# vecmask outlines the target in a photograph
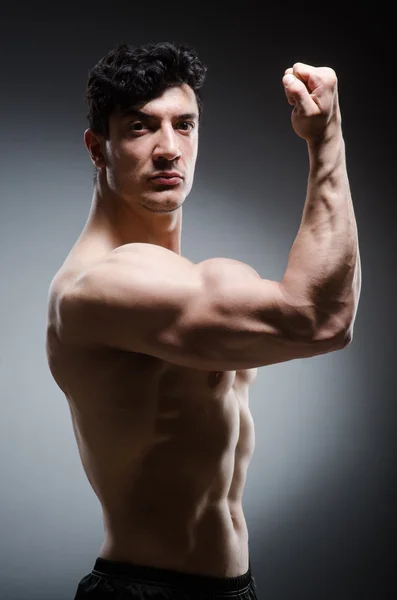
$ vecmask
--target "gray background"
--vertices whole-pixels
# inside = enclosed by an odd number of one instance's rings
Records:
[[[45,355],[47,287],[82,229],[92,200],[91,163],[83,143],[85,120],[84,88],[88,70],[117,43],[124,40],[135,45],[152,41],[186,42],[194,46],[209,69],[204,91],[204,112],[194,187],[183,208],[182,254],[197,262],[212,256],[232,257],[252,265],[264,278],[281,280],[300,221],[305,196],[308,165],[306,144],[293,133],[281,79],[285,69],[298,61],[337,70],[349,175],[359,230],[363,275],[362,293],[352,344],[342,352],[261,368],[251,392],[251,408],[256,427],[256,451],[248,474],[244,504],[250,535],[251,561],[261,600],[385,600],[391,598],[391,520],[396,501],[392,494],[393,466],[392,439],[395,417],[395,240],[395,155],[395,67],[392,61],[392,20],[377,3],[377,13],[364,6],[352,16],[333,3],[328,13],[315,7],[272,7],[252,2],[225,6],[150,2],[145,9],[133,1],[19,4],[2,8],[1,42],[0,347],[0,598],[7,600],[72,600],[79,580],[91,570],[103,538],[100,506],[81,467],[66,400],[50,376]]]

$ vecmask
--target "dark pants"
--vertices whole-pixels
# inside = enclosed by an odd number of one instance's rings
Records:
[[[74,600],[210,600],[257,600],[255,579],[251,576],[251,563],[247,572],[240,576],[228,578],[221,578],[202,575],[190,574],[129,563],[112,561],[98,557],[91,573],[83,577],[79,584]]]

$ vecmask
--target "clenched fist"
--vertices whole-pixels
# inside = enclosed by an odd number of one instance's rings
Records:
[[[341,125],[341,118],[338,99],[336,71],[328,67],[315,67],[301,63],[295,63],[293,67],[287,69],[282,79],[288,101],[294,107],[291,118],[294,131],[302,138],[309,142],[326,139],[333,135]]]

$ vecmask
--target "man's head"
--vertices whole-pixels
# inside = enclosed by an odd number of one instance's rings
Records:
[[[95,183],[99,170],[104,170],[108,188],[128,203],[135,199],[149,210],[161,212],[174,209],[183,202],[192,187],[198,144],[198,128],[203,108],[201,92],[207,69],[199,60],[195,51],[187,45],[176,46],[168,42],[134,48],[127,43],[120,44],[99,61],[89,72],[86,90],[89,128],[85,133],[85,142],[95,166]],[[160,171],[176,171],[184,178],[174,187],[160,184],[149,178]]]

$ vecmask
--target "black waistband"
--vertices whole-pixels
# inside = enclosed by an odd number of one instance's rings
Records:
[[[147,582],[153,584],[172,587],[186,588],[193,591],[202,592],[210,592],[214,594],[230,593],[233,592],[236,594],[241,593],[248,589],[251,583],[251,566],[250,561],[248,571],[244,574],[234,577],[222,578],[203,575],[193,574],[124,562],[113,561],[99,557],[96,560],[92,573],[106,577],[114,577],[128,580],[130,579],[144,583]]]

